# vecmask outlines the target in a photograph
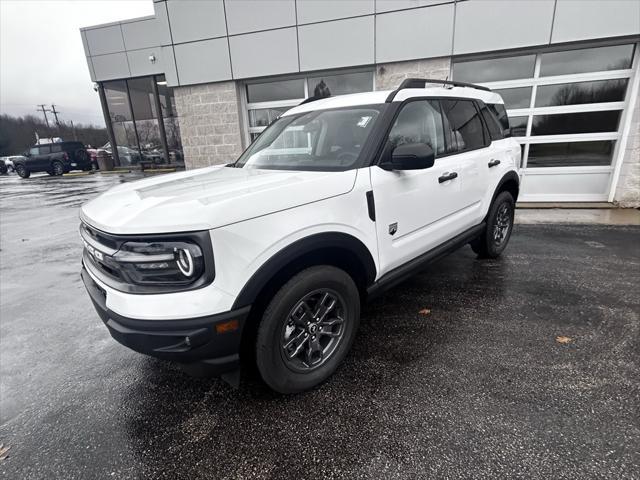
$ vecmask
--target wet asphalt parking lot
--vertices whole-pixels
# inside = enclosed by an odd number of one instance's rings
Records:
[[[0,279],[0,443],[10,447],[7,458],[0,460],[0,477],[10,479],[177,478],[612,478],[640,478],[640,227],[517,225],[505,255],[500,260],[477,260],[467,246],[366,306],[353,351],[332,379],[312,392],[288,397],[273,394],[252,377],[235,390],[219,379],[191,378],[172,365],[130,351],[113,341],[94,311],[79,277],[81,245],[77,232],[79,205],[118,182],[132,180],[133,175],[96,175],[72,177],[0,177]],[[556,342],[558,335],[571,338],[567,345]]]

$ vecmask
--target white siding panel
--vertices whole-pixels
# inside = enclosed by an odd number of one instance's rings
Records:
[[[120,24],[101,28],[89,29],[85,31],[88,46],[92,56],[119,52],[123,52],[125,49]]]
[[[470,1],[457,4],[454,46],[454,53],[458,54],[505,49],[548,44],[550,40],[554,6],[554,0],[523,0],[513,1],[491,0]]]
[[[95,56],[91,57],[97,82],[98,81],[131,77],[126,54],[127,53],[121,52],[119,53]]]
[[[568,0],[558,0],[556,10],[552,38],[553,43],[567,42],[595,38],[609,37],[640,34],[640,0],[584,0],[580,1]]]
[[[291,26],[295,26],[296,22],[295,13],[295,4],[294,0],[228,0],[225,4],[228,29],[230,35]]]
[[[376,16],[376,62],[380,63],[434,57],[450,55],[452,50],[454,11],[453,3],[437,6],[389,13]]]
[[[315,70],[370,64],[374,63],[374,23],[373,16],[364,17],[300,26],[299,31],[300,67],[302,71]]]
[[[375,5],[374,0],[297,0],[297,13],[298,23],[302,24],[329,20],[340,19],[355,16],[359,16],[373,14]]]
[[[225,23],[224,8],[222,0],[210,0],[206,1],[196,0],[169,0],[167,6],[172,36],[175,44],[192,41],[225,36],[227,31]]]
[[[175,45],[174,49],[179,75],[180,84],[183,85],[213,82],[231,79],[231,72],[227,42],[226,38],[216,39]]]
[[[296,72],[299,72],[296,33],[296,28],[290,28],[235,36],[229,38],[234,78],[245,78]]]

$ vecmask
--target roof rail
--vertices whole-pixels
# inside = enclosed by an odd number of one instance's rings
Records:
[[[328,95],[324,96],[312,96],[307,98],[298,104],[298,106],[312,102],[323,99],[332,97],[330,96],[332,95]]]
[[[427,84],[436,84],[463,87],[473,88],[486,91],[491,91],[490,88],[470,83],[445,80],[433,79],[408,78],[403,80],[397,89],[391,92],[386,100],[386,104],[392,102],[398,92],[403,89],[412,88],[425,88]]]

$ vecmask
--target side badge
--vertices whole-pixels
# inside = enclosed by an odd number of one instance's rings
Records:
[[[389,234],[393,236],[397,231],[397,222],[396,222],[389,225]]]

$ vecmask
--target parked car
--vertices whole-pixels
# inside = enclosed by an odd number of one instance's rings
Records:
[[[520,145],[509,136],[509,126],[501,96],[482,87],[452,82],[407,79],[395,91],[381,91],[304,101],[271,124],[233,164],[189,171],[119,185],[81,207],[81,235],[84,241],[82,277],[96,310],[115,339],[133,350],[195,367],[204,365],[215,373],[237,372],[240,362],[254,358],[263,380],[277,392],[292,393],[312,388],[330,377],[348,353],[359,325],[361,302],[395,285],[430,262],[468,243],[479,256],[496,258],[505,250],[512,231],[515,205],[519,190]]]
[[[87,148],[86,150],[90,157],[92,166],[92,169],[96,170],[100,169],[99,168],[98,156],[104,155],[112,159],[112,154],[106,150],[99,148]]]
[[[59,143],[41,144],[31,147],[29,151],[25,152],[23,158],[14,160],[14,167],[17,174],[23,178],[28,178],[32,173],[41,172],[46,172],[50,175],[61,175],[72,170],[82,170],[87,171],[91,170],[91,161],[89,155],[81,142],[57,142]]]
[[[139,151],[125,146],[118,146],[117,148],[119,160],[121,165],[124,166],[138,165],[141,161],[142,157]],[[108,152],[108,154],[112,155],[112,148],[109,142],[100,148]]]

